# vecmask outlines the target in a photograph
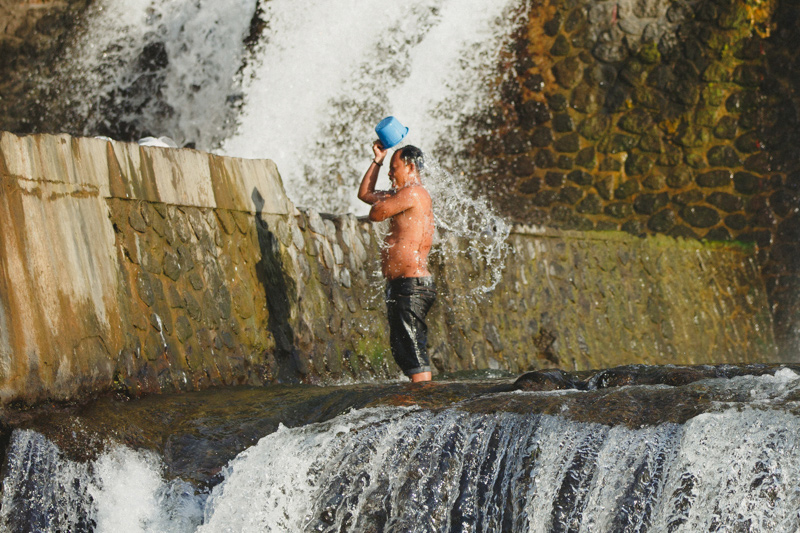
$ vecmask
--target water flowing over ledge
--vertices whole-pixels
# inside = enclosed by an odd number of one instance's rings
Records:
[[[12,531],[19,523],[46,532],[68,529],[114,531],[123,524],[131,531],[447,531],[456,530],[563,531],[696,531],[710,528],[792,532],[800,525],[798,483],[790,474],[800,466],[797,400],[800,393],[797,369],[716,367],[717,373],[760,372],[764,375],[705,379],[678,386],[637,385],[585,391],[511,392],[508,379],[433,383],[427,386],[284,387],[210,391],[124,403],[109,401],[70,416],[63,413],[14,432],[9,450],[0,519]],[[634,381],[656,371],[668,381],[683,369],[627,368]],[[649,423],[625,423],[626,414],[641,411],[644,404],[653,416]],[[196,471],[210,459],[218,462],[214,473]],[[606,412],[585,407],[604,404]]]

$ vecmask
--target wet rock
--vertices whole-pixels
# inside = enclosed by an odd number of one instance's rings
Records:
[[[541,189],[542,183],[541,178],[535,177],[529,179],[522,182],[519,187],[519,191],[524,194],[533,194],[537,192]]]
[[[548,105],[550,109],[554,112],[563,112],[567,110],[568,106],[568,100],[563,94],[559,93],[555,93],[547,96]]]
[[[714,134],[717,138],[724,139],[734,139],[737,131],[737,121],[734,117],[726,116],[719,120],[714,129]]]
[[[548,186],[556,188],[562,187],[565,182],[565,174],[558,172],[547,172],[545,176],[545,182]]]
[[[562,188],[559,194],[559,201],[566,204],[573,205],[577,203],[583,196],[583,191],[576,187],[572,187],[568,186],[563,188]]]
[[[604,211],[606,214],[614,218],[624,218],[633,214],[633,209],[632,205],[626,202],[614,202],[605,206]]]
[[[562,21],[562,16],[560,12],[556,12],[552,19],[545,22],[543,26],[546,34],[551,37],[555,37],[558,33],[560,29]]]
[[[595,150],[593,146],[579,150],[575,160],[575,164],[582,167],[590,170],[595,168],[597,162]]]
[[[710,188],[723,187],[730,185],[733,178],[730,170],[724,169],[707,172],[699,175],[696,177],[696,183],[702,187]]]
[[[552,71],[555,78],[559,85],[566,89],[570,89],[574,87],[578,84],[582,77],[583,70],[581,62],[577,56],[572,56],[559,61],[552,67]]]
[[[530,144],[535,147],[545,147],[550,145],[553,143],[554,137],[553,131],[547,127],[539,127],[535,129],[530,137]],[[511,153],[515,153],[510,151],[509,151]]]
[[[580,84],[572,91],[572,95],[570,101],[572,108],[582,113],[589,114],[597,113],[600,109],[602,100],[599,92],[596,87],[590,85],[584,82]]]
[[[533,158],[528,155],[522,155],[514,160],[511,166],[511,170],[514,175],[520,177],[529,176],[537,169]]]
[[[552,190],[541,190],[534,196],[533,201],[534,205],[541,207],[546,207],[550,205],[557,200],[558,196],[558,191]]]
[[[607,131],[610,124],[609,116],[603,115],[593,115],[585,119],[579,124],[578,129],[579,133],[585,138],[589,140],[597,140],[601,138],[603,134]]]
[[[633,153],[626,159],[625,166],[626,173],[630,176],[646,175],[654,166],[654,162],[648,155],[641,153]]]
[[[721,227],[710,229],[702,238],[707,241],[718,242],[727,242],[733,238],[727,228]]]
[[[648,219],[647,225],[650,230],[659,233],[665,233],[671,230],[676,225],[676,215],[672,209],[663,209]]]
[[[561,133],[572,132],[575,128],[574,122],[571,116],[567,113],[557,113],[553,119],[553,129],[557,132]]]
[[[727,167],[737,167],[742,164],[739,156],[733,148],[729,146],[724,145],[722,146],[715,146],[710,149],[707,154],[708,163],[712,166]]]
[[[557,139],[554,144],[554,149],[559,152],[563,152],[574,153],[579,151],[580,147],[580,141],[577,133],[570,133],[562,136]]]
[[[560,154],[558,158],[557,165],[558,168],[564,170],[571,170],[574,166],[574,159],[568,155],[564,154]]]
[[[538,125],[544,124],[550,121],[552,117],[551,111],[550,110],[545,102],[534,100],[529,100],[522,104],[519,114],[520,125],[525,129],[531,129]]]
[[[582,200],[577,204],[576,209],[577,213],[588,214],[599,214],[602,210],[602,202],[598,195],[590,193]]]
[[[556,38],[553,44],[550,49],[550,54],[555,57],[560,56],[566,56],[570,54],[571,48],[569,42],[563,34],[559,34]]]
[[[638,195],[634,201],[634,208],[636,212],[649,215],[666,206],[669,201],[669,196],[665,191],[664,193],[654,194],[647,193]]]
[[[628,56],[628,50],[622,41],[617,41],[610,37],[610,35],[599,40],[591,52],[593,56],[600,61],[608,63],[616,63],[625,60]]]
[[[590,173],[579,170],[576,170],[567,174],[567,179],[580,186],[590,186],[593,182],[593,177]]]
[[[759,174],[769,174],[772,170],[772,166],[770,156],[770,154],[766,152],[759,152],[748,157],[744,163],[744,168],[749,171]]]
[[[736,139],[735,144],[736,149],[745,154],[750,154],[760,150],[764,147],[759,133],[754,131],[755,132],[749,132]]]
[[[643,180],[642,185],[647,189],[657,191],[665,188],[667,184],[666,181],[666,176],[658,172],[652,174]]]
[[[695,189],[688,189],[690,190],[679,193],[672,197],[672,201],[676,204],[685,206],[686,205],[700,203],[703,199],[703,193]]]
[[[606,153],[616,154],[617,153],[628,152],[636,146],[638,142],[638,138],[634,136],[622,134],[614,134],[609,137],[607,142],[602,145]]]
[[[670,170],[667,176],[667,184],[674,189],[681,189],[687,185],[692,181],[692,171],[684,167],[680,167]]]
[[[733,214],[725,217],[724,222],[726,226],[734,230],[740,230],[744,229],[747,225],[747,219],[744,215],[740,214]]]
[[[508,133],[503,139],[503,143],[506,153],[514,155],[517,154],[521,154],[531,149],[531,143],[528,136],[519,131],[514,130]]]
[[[512,390],[531,391],[545,391],[575,389],[581,388],[582,384],[580,380],[574,376],[560,369],[549,369],[525,373],[516,379],[512,386]]]
[[[543,91],[545,87],[545,83],[544,79],[541,75],[535,74],[530,76],[525,80],[524,85],[525,87],[534,92],[539,92]]]
[[[534,157],[534,161],[537,167],[545,169],[552,168],[556,166],[557,162],[556,156],[548,149],[542,149],[537,151]]]
[[[680,213],[681,217],[693,227],[702,228],[710,227],[715,225],[720,221],[720,217],[717,211],[709,207],[698,205],[690,205],[681,209]]]
[[[741,198],[732,194],[724,192],[716,192],[706,196],[706,201],[712,205],[726,212],[733,212],[742,209],[743,205]]]
[[[733,177],[734,187],[736,191],[745,194],[752,194],[763,189],[763,180],[760,178],[748,172],[736,172]]]
[[[658,135],[642,135],[638,146],[644,151],[652,153],[659,154],[663,151],[663,147],[661,139]]]
[[[620,185],[614,192],[614,197],[617,199],[624,199],[629,197],[638,192],[640,187],[638,181],[634,180],[627,180]]]

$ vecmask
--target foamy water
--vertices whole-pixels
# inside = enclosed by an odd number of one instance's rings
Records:
[[[800,377],[788,369],[771,376],[710,380],[696,384],[718,395],[752,399],[720,405],[681,424],[671,423],[639,428],[573,421],[559,416],[502,412],[483,414],[455,408],[429,411],[413,407],[385,407],[352,411],[326,422],[292,429],[283,426],[237,456],[223,472],[223,479],[209,494],[179,479],[167,480],[162,461],[155,454],[113,445],[93,463],[67,461],[53,444],[33,431],[15,431],[11,444],[0,519],[7,530],[20,522],[39,531],[85,530],[90,523],[96,532],[351,531],[420,531],[479,530],[615,532],[624,531],[760,531],[795,532],[800,526],[800,485],[795,474],[800,468],[800,421],[793,407],[800,388]]]

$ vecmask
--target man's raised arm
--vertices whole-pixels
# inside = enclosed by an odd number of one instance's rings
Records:
[[[373,145],[374,158],[364,176],[361,182],[358,193],[358,198],[362,201],[371,205],[382,199],[386,198],[387,194],[382,191],[375,191],[375,188],[379,172],[388,151],[382,147],[377,140]]]

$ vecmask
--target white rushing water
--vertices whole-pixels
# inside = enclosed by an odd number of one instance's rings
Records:
[[[478,113],[496,100],[497,64],[512,30],[520,23],[521,2],[517,0],[418,0],[377,3],[366,0],[316,0],[300,3],[284,0],[271,0],[262,4],[268,27],[246,67],[243,78],[244,101],[236,133],[222,144],[222,153],[246,157],[269,157],[277,162],[291,197],[301,204],[324,211],[366,213],[365,207],[357,202],[354,191],[372,156],[371,145],[376,136],[373,128],[383,117],[394,115],[411,130],[405,142],[416,145],[449,165],[459,165],[455,153],[476,134],[471,130],[461,130],[464,118]]]
[[[435,411],[399,407],[356,410],[327,422],[293,429],[282,427],[236,457],[224,471],[224,479],[207,495],[179,480],[165,480],[158,456],[118,446],[110,448],[95,461],[83,464],[64,459],[52,443],[32,431],[16,431],[12,440],[0,518],[8,531],[23,522],[29,530],[46,531],[93,529],[100,532],[398,531],[635,532],[757,531],[794,532],[800,527],[800,418],[787,410],[800,389],[800,376],[785,369],[774,376],[733,378],[727,382],[739,398],[749,395],[750,401],[718,405],[716,410],[695,417],[682,424],[669,423],[636,429],[569,420],[559,416],[506,413],[480,414],[454,408]]]
[[[471,182],[470,161],[461,154],[478,135],[486,132],[479,117],[499,101],[499,86],[513,71],[508,62],[512,32],[526,22],[528,0],[414,0],[378,3],[367,0],[231,0],[223,3],[204,0],[96,0],[60,63],[58,85],[64,89],[59,97],[84,124],[84,131],[173,138],[180,145],[191,143],[200,149],[237,157],[274,159],[294,204],[325,212],[367,214],[369,206],[357,200],[356,189],[371,160],[375,125],[386,116],[394,115],[411,130],[403,143],[418,145],[426,154],[430,170],[422,177],[433,198],[438,231],[434,251],[447,259],[464,252],[450,239],[457,236],[473,244],[470,252],[480,274],[469,280],[473,297],[489,292],[501,277],[509,228],[486,200],[476,195]],[[390,187],[384,169],[377,188]],[[260,31],[250,31],[253,21],[264,22]]]
[[[60,59],[57,80],[45,80],[45,85],[58,85],[61,99],[87,133],[108,130],[175,139],[179,145],[190,143],[201,149],[238,157],[273,159],[278,165],[290,196],[297,204],[329,212],[367,212],[355,197],[355,188],[372,156],[370,147],[376,136],[373,128],[383,118],[392,114],[411,129],[406,141],[419,146],[459,177],[466,163],[457,154],[476,136],[475,126],[465,127],[465,121],[497,103],[499,83],[512,71],[498,72],[513,31],[525,21],[527,0],[414,0],[378,3],[367,0],[311,0],[301,3],[284,0],[229,0],[221,3],[202,0],[96,0]]]
[[[118,128],[120,123],[130,123],[142,135],[166,136],[176,139],[180,145],[190,141],[202,149],[210,149],[224,134],[226,122],[230,121],[230,101],[238,95],[238,72],[244,59],[246,38],[257,0],[229,0],[222,2],[201,0],[96,0],[91,6],[79,33],[64,53],[58,67],[59,83],[63,91],[58,97],[73,106],[72,112],[85,120],[86,133]]]

